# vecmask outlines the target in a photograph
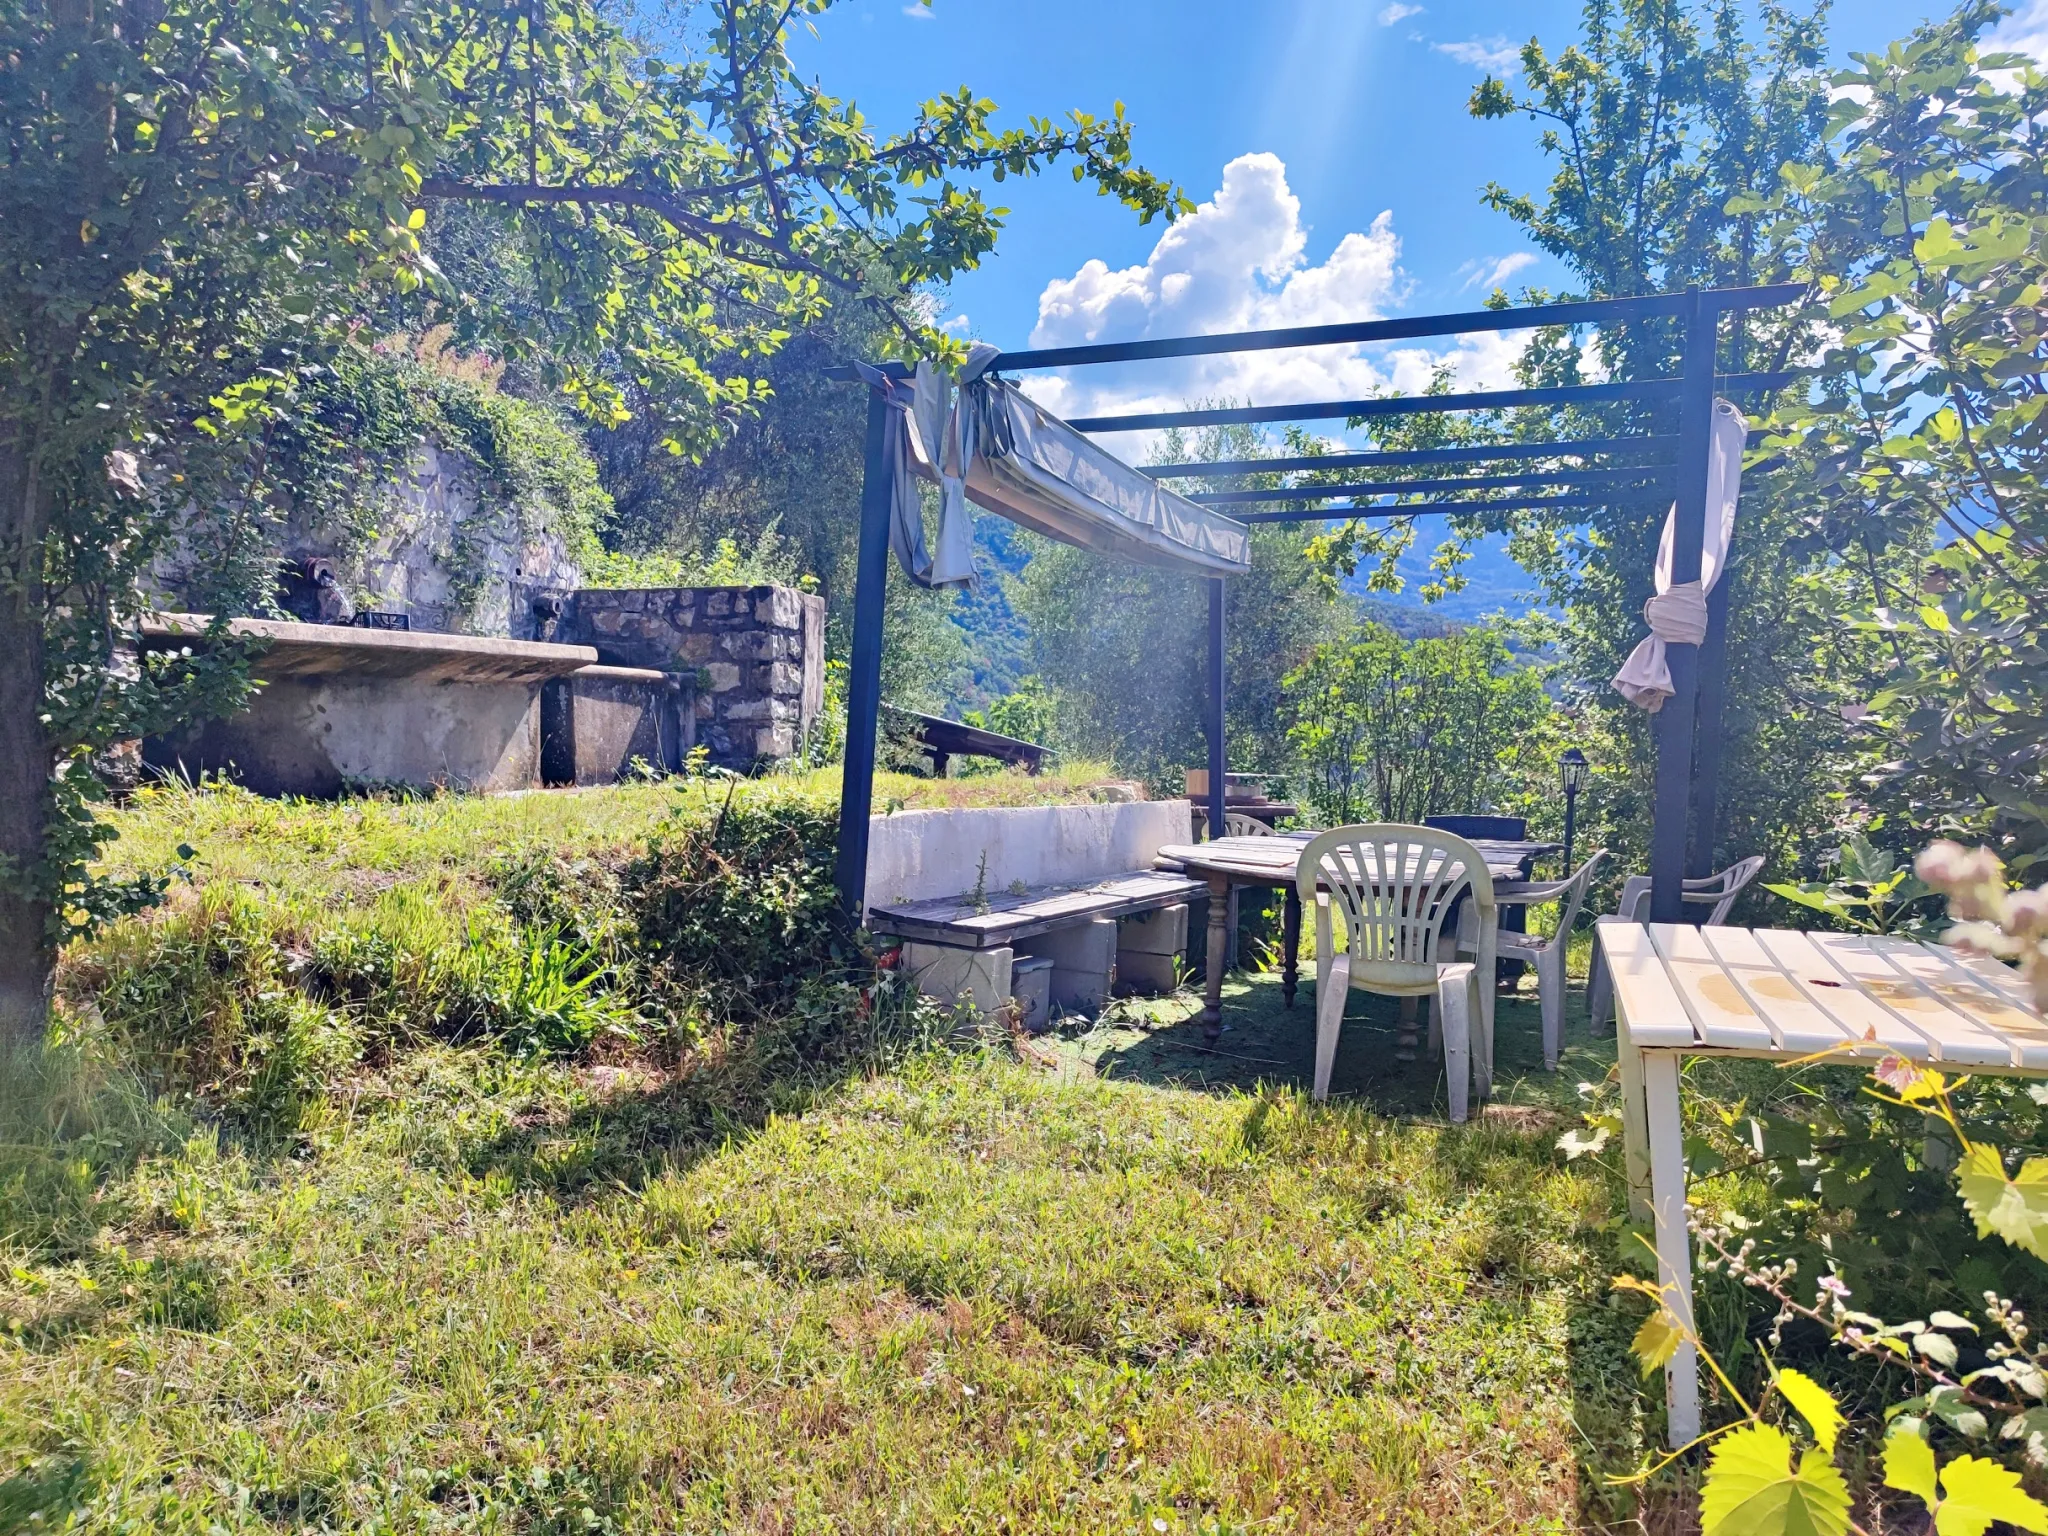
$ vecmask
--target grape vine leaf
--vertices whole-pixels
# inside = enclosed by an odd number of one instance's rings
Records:
[[[1932,1449],[1917,1431],[1895,1429],[1885,1440],[1883,1453],[1884,1485],[1919,1497],[1932,1512],[1939,1503],[1935,1459]]]
[[[2021,1490],[2019,1475],[1989,1459],[1966,1455],[1953,1460],[1941,1469],[1942,1500],[1935,1510],[1936,1536],[1983,1536],[1993,1521],[2001,1521],[2027,1532],[2048,1533],[2048,1507]]]
[[[1632,1340],[1631,1349],[1640,1362],[1643,1375],[1648,1377],[1671,1360],[1684,1339],[1684,1332],[1676,1317],[1666,1308],[1660,1307],[1645,1318]]]
[[[1775,1385],[1788,1404],[1804,1419],[1812,1431],[1821,1451],[1832,1456],[1839,1432],[1846,1421],[1833,1398],[1819,1383],[1797,1369],[1787,1368],[1777,1372]]]
[[[1852,1501],[1843,1478],[1824,1453],[1809,1449],[1793,1465],[1793,1445],[1783,1430],[1771,1425],[1748,1424],[1727,1434],[1715,1448],[1703,1486],[1702,1536],[1847,1536]]]
[[[2006,1241],[2040,1258],[2048,1259],[2048,1158],[2028,1158],[2016,1177],[2008,1178],[1998,1148],[1982,1143],[1971,1144],[1960,1165],[1958,1180],[1963,1200],[1975,1220],[1980,1238],[1994,1232]]]

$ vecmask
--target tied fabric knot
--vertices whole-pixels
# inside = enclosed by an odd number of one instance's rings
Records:
[[[1668,592],[1653,596],[1644,603],[1643,615],[1654,636],[1668,646],[1672,644],[1699,645],[1704,639],[1709,624],[1705,584],[1696,581],[1677,585]]]
[[[964,398],[949,405],[949,387],[926,360],[919,362],[909,383],[895,382],[880,370],[856,360],[853,366],[862,380],[879,393],[892,412],[886,444],[890,494],[889,544],[899,566],[913,583],[924,588],[973,585],[976,580],[972,551],[973,525],[965,494],[965,476],[975,454],[974,411]],[[941,481],[941,512],[936,561],[927,549],[922,506],[917,483],[919,477]],[[991,346],[977,368],[971,357],[969,366],[977,376],[996,353]]]
[[[1702,533],[1700,580],[1673,585],[1676,503],[1665,520],[1654,572],[1655,594],[1644,605],[1643,614],[1651,634],[1636,646],[1610,684],[1633,705],[1654,715],[1675,694],[1668,663],[1667,646],[1677,644],[1698,646],[1705,638],[1709,622],[1707,596],[1724,573],[1738,504],[1742,455],[1748,431],[1746,419],[1731,402],[1716,399],[1710,429],[1705,517]]]

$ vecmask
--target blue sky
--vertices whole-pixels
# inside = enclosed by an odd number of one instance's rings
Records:
[[[934,0],[847,0],[794,41],[796,63],[834,94],[854,99],[880,130],[902,127],[922,99],[965,83],[1003,108],[998,122],[1127,104],[1143,164],[1183,185],[1205,207],[1167,232],[1060,174],[986,189],[1011,210],[996,255],[953,285],[945,312],[963,333],[1007,348],[1315,323],[1478,306],[1493,280],[1561,288],[1565,275],[1479,199],[1487,180],[1536,193],[1552,175],[1529,121],[1476,122],[1464,103],[1487,69],[1511,69],[1520,42],[1535,34],[1553,54],[1577,36],[1579,0]],[[1176,406],[1194,399],[1353,399],[1388,384],[1419,389],[1436,359],[1447,355],[1471,387],[1501,383],[1520,339],[1493,336],[1442,349],[1322,349],[1026,377],[1026,387],[1063,415]],[[1835,56],[1883,46],[1947,4],[1916,0],[1837,0],[1832,34]],[[1483,548],[1472,568],[1475,590],[1454,617],[1495,607],[1520,579],[1500,547]],[[2026,0],[2013,37],[2048,57],[2048,0]],[[1426,528],[1409,563],[1419,576],[1437,535]],[[1106,443],[1135,460],[1146,442],[1111,436]]]
[[[816,39],[798,33],[797,62],[835,93],[854,98],[880,127],[898,127],[922,97],[967,82],[1013,117],[1127,103],[1144,164],[1210,200],[1231,161],[1255,153],[1276,156],[1299,210],[1305,268],[1325,262],[1347,234],[1369,236],[1382,213],[1398,249],[1398,283],[1369,298],[1390,311],[1462,307],[1484,293],[1483,277],[1505,259],[1533,255],[1505,219],[1480,205],[1479,190],[1489,178],[1534,191],[1549,177],[1529,122],[1480,123],[1463,106],[1486,64],[1534,33],[1554,50],[1576,36],[1576,0],[1446,0],[1391,5],[1372,0],[938,0],[930,9],[900,0],[852,0],[822,17]],[[966,315],[971,333],[1012,348],[1031,337],[1044,289],[1098,259],[1114,272],[1144,263],[1162,233],[1061,175],[992,189],[1013,210],[995,258],[954,285],[951,312]],[[1842,0],[1833,20],[1837,51],[1883,45],[1935,8],[1920,0]],[[1512,283],[1561,281],[1552,263],[1537,260],[1512,273]]]

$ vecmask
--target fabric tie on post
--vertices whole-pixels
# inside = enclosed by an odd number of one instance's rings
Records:
[[[1676,531],[1676,505],[1666,516],[1655,569],[1655,595],[1645,603],[1643,613],[1652,634],[1638,644],[1612,680],[1612,686],[1632,704],[1654,715],[1674,693],[1667,657],[1669,644],[1700,645],[1708,628],[1707,596],[1723,574],[1733,531],[1740,487],[1741,461],[1748,431],[1746,419],[1732,403],[1716,398],[1711,427],[1700,581],[1672,585]]]
[[[938,478],[939,465],[931,449],[946,435],[946,385],[926,361],[919,363],[912,384],[903,386],[868,364],[856,361],[853,366],[863,381],[882,394],[893,415],[885,449],[890,482],[890,546],[901,569],[914,584],[924,588],[967,585],[973,581],[971,514],[967,518],[964,544],[955,534],[953,550],[947,548],[947,528],[942,518],[940,561],[934,562],[926,547],[919,477]]]

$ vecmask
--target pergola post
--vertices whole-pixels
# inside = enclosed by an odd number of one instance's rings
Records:
[[[1718,824],[1718,780],[1723,752],[1724,708],[1729,614],[1735,573],[1732,567],[1724,569],[1708,598],[1708,628],[1699,656],[1699,684],[1691,834],[1685,872],[1688,879],[1703,879],[1714,872]]]
[[[1661,923],[1681,923],[1693,768],[1699,647],[1668,643],[1666,656],[1674,694],[1654,717],[1656,765],[1650,862],[1652,883],[1650,921]],[[1680,397],[1679,443],[1677,448],[1672,587],[1700,580],[1712,419],[1719,311],[1696,292],[1689,294]]]
[[[875,759],[879,720],[889,524],[893,492],[888,446],[891,409],[881,389],[871,388],[868,405],[849,673],[847,684],[847,716],[835,877],[840,906],[856,924],[863,919]]]
[[[1225,617],[1226,591],[1224,578],[1210,578],[1208,582],[1209,619],[1208,626],[1208,668],[1209,680],[1206,727],[1209,781],[1209,833],[1212,840],[1225,836],[1227,761],[1225,739]]]

